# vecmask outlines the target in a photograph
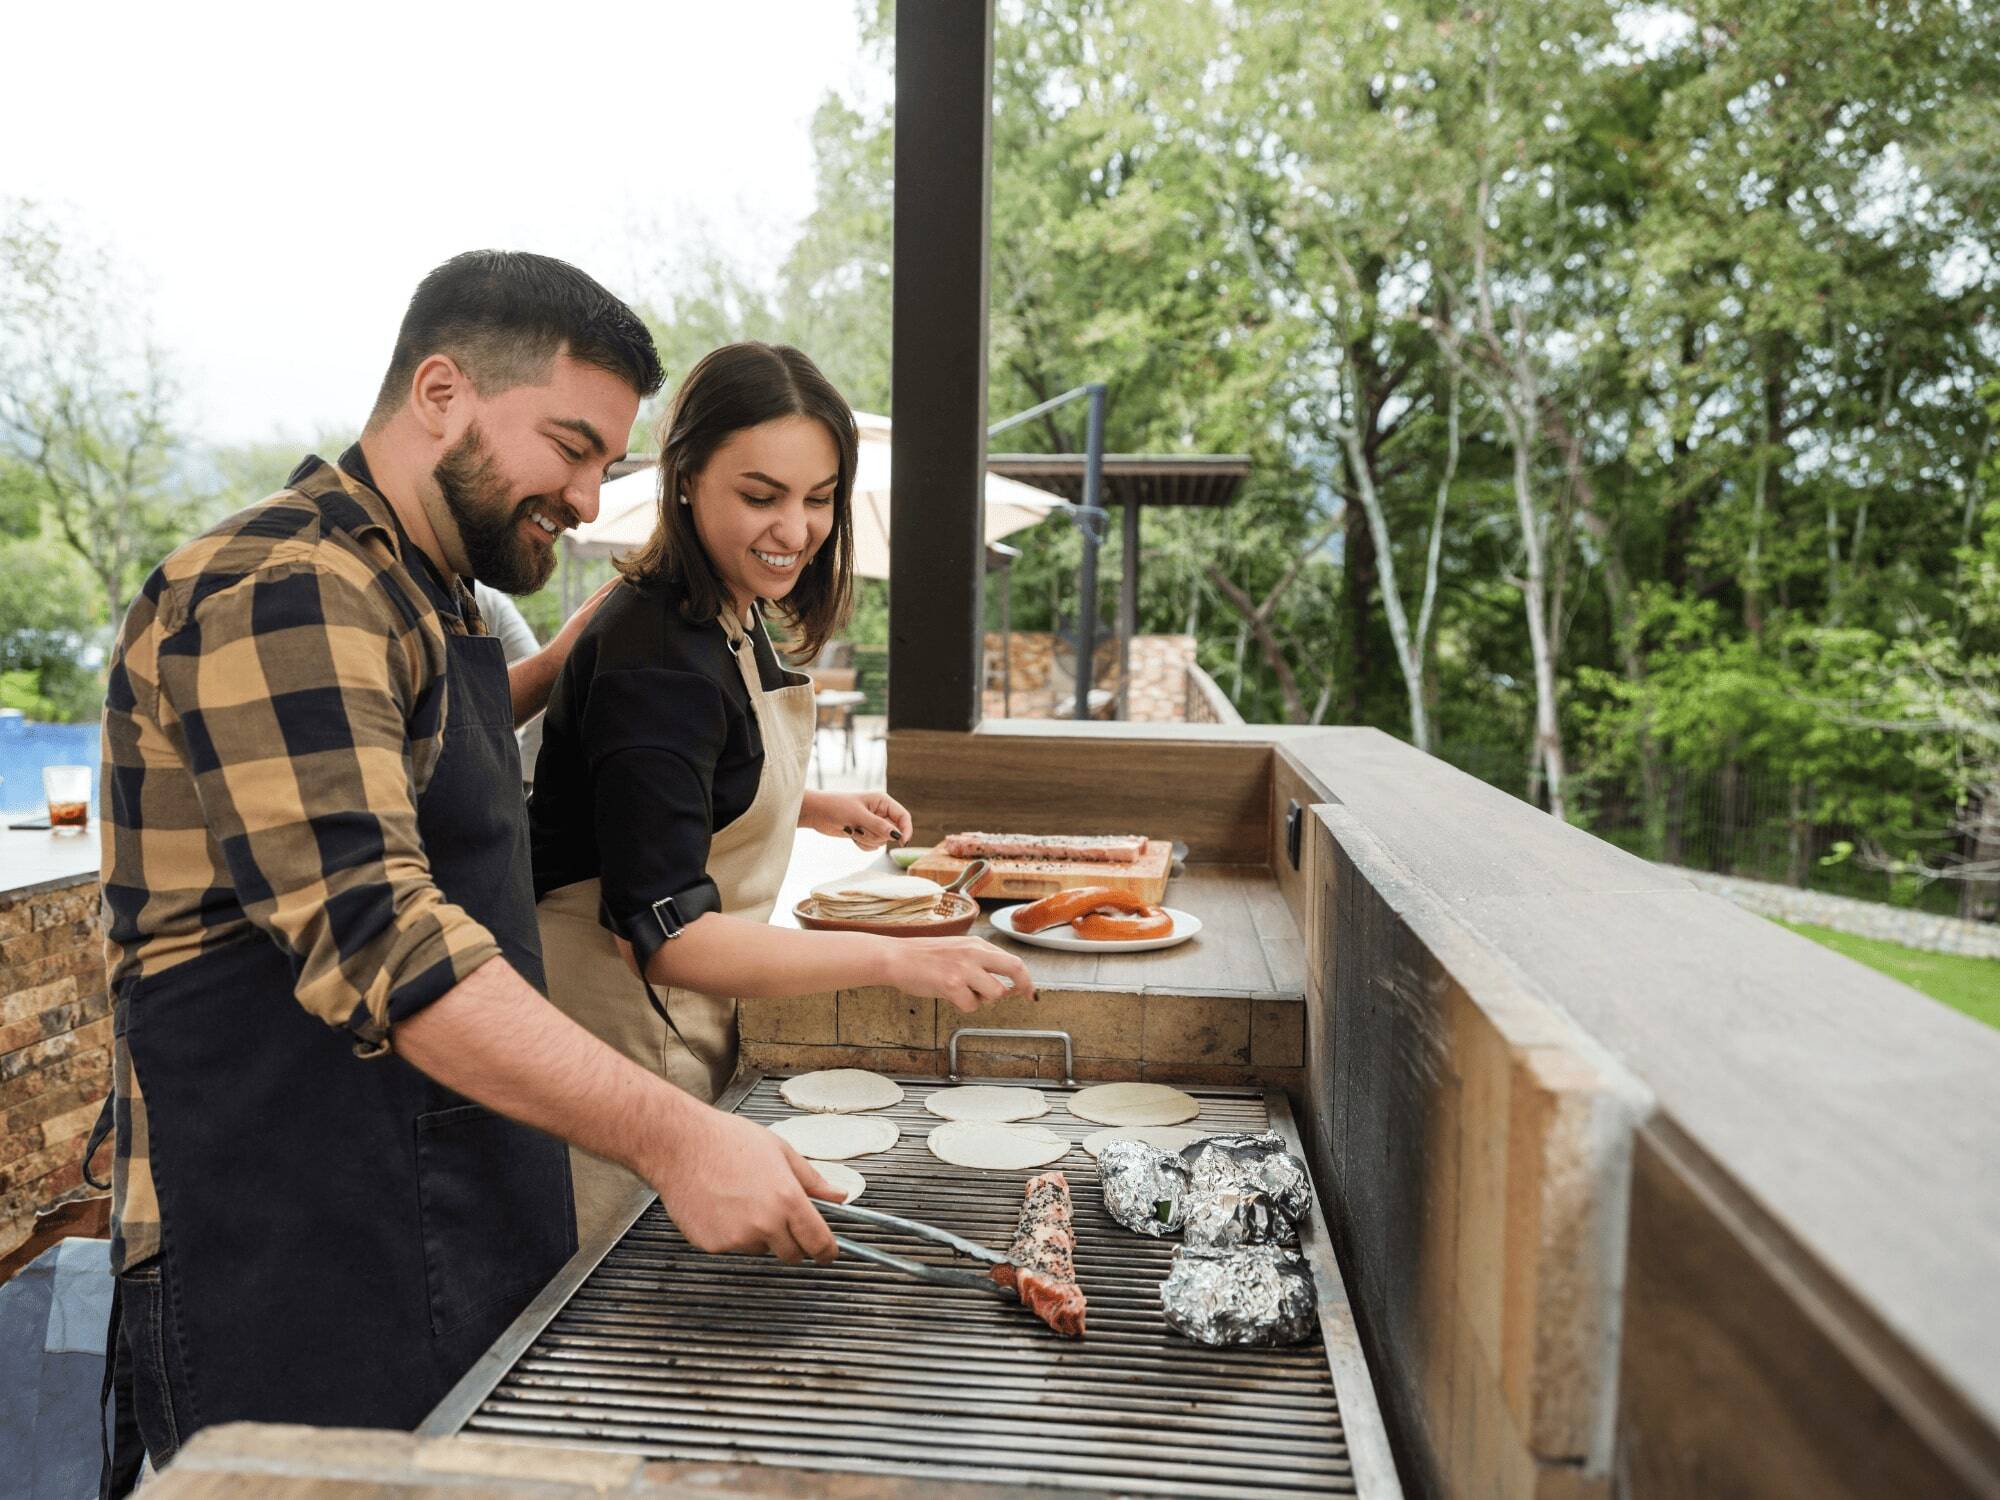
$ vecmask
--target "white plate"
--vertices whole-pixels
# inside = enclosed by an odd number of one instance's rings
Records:
[[[1174,921],[1173,932],[1162,937],[1130,940],[1091,940],[1080,937],[1068,923],[1033,933],[1023,933],[1013,930],[1013,915],[1030,903],[1023,903],[999,909],[991,914],[990,922],[995,931],[1024,944],[1071,952],[1116,953],[1147,951],[1175,946],[1195,936],[1202,928],[1202,921],[1193,914],[1173,908],[1162,908]]]

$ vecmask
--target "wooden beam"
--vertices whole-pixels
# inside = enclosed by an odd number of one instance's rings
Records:
[[[951,5],[908,4],[897,10],[892,365],[890,677],[889,718],[892,729],[971,730],[980,719],[983,532],[993,0],[961,0]]]

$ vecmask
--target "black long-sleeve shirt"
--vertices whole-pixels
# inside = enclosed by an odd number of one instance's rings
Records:
[[[746,811],[755,798],[763,767],[764,742],[728,636],[719,621],[689,622],[668,590],[624,583],[611,592],[580,636],[550,695],[530,811],[536,897],[584,879],[601,879],[605,925],[633,943],[642,964],[665,939],[651,913],[652,903],[702,886],[712,835]],[[767,692],[805,680],[784,670],[760,624],[742,648],[754,650],[760,683]]]

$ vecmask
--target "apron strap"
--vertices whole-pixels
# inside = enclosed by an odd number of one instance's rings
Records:
[[[689,1045],[677,1026],[668,1009],[650,982],[641,975],[641,982],[651,1006],[667,1026],[677,1042],[692,1053],[693,1049]]]
[[[115,1090],[107,1092],[98,1117],[89,1135],[83,1156],[81,1174],[84,1183],[100,1191],[110,1190],[111,1182],[99,1180],[92,1172],[91,1163],[99,1149],[114,1128],[114,1112]]]
[[[98,1412],[101,1458],[99,1500],[122,1500],[134,1490],[145,1460],[145,1449],[136,1418],[134,1376],[129,1348],[122,1329],[123,1295],[121,1280],[114,1274]]]

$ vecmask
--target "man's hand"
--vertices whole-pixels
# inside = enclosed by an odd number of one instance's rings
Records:
[[[709,1108],[679,1131],[658,1162],[642,1164],[643,1173],[659,1194],[664,1207],[692,1245],[708,1253],[769,1253],[791,1265],[809,1258],[825,1264],[838,1254],[832,1233],[810,1200],[845,1201],[791,1145],[762,1125]]]
[[[763,1127],[715,1110],[615,1052],[535,992],[502,958],[486,962],[445,996],[395,1024],[390,1036],[402,1060],[480,1104],[639,1172],[657,1189],[670,1215],[696,1247],[710,1251],[770,1252],[790,1262],[835,1257],[834,1239],[809,1199],[839,1200],[840,1195],[786,1143]]]
[[[912,835],[912,820],[907,810],[893,798],[879,791],[850,794],[808,790],[801,805],[800,825],[832,837],[847,837],[863,851],[876,851],[889,844],[906,845]]]

